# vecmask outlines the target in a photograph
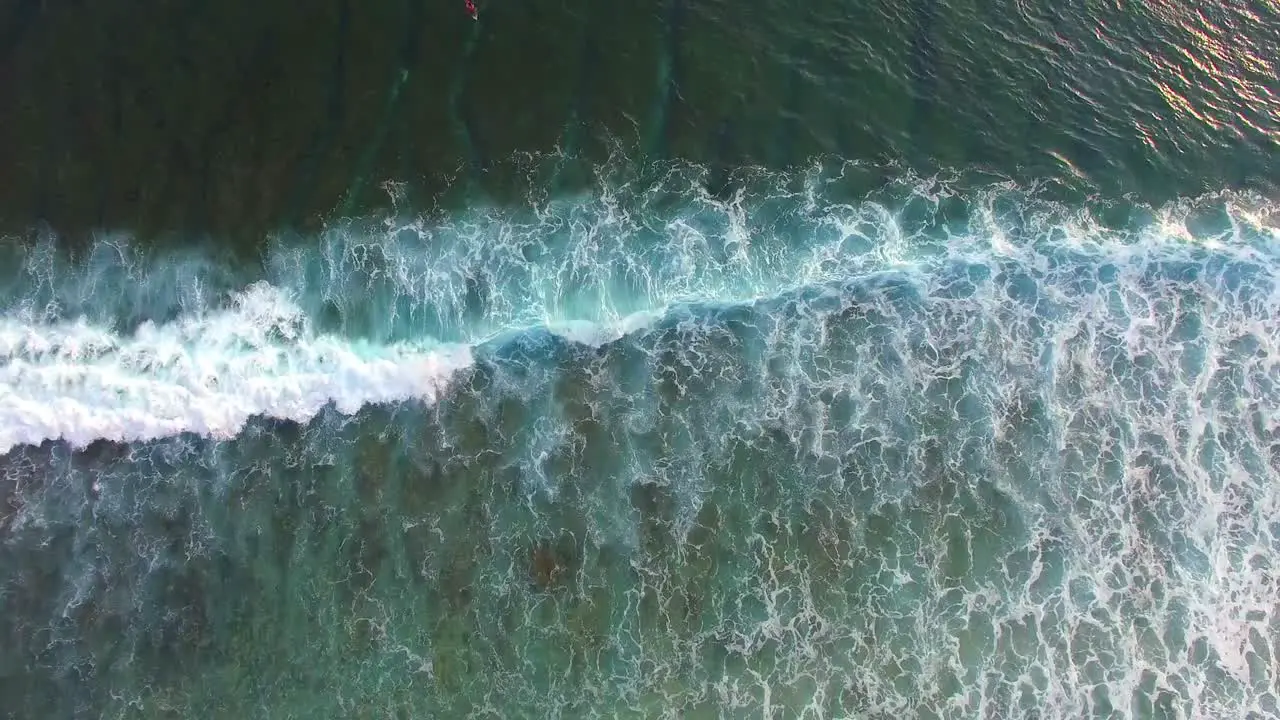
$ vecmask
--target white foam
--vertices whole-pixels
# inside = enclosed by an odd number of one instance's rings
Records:
[[[548,330],[569,341],[592,347],[599,347],[618,340],[631,333],[650,326],[660,318],[662,313],[658,311],[639,311],[605,322],[597,322],[581,320],[571,320],[548,323]]]
[[[115,237],[103,240],[79,264],[65,264],[51,242],[0,260],[0,431],[0,453],[20,444],[61,438],[78,447],[97,439],[144,440],[185,432],[230,438],[255,414],[305,422],[330,403],[345,413],[368,403],[437,399],[455,372],[471,363],[475,345],[541,325],[573,342],[599,346],[638,330],[681,302],[743,303],[889,270],[916,270],[921,263],[1012,261],[1043,274],[1051,271],[1041,242],[1069,252],[1105,256],[1123,266],[1143,267],[1145,256],[1190,248],[1182,204],[1161,210],[1159,222],[1122,232],[1099,227],[1084,212],[1027,201],[1025,211],[1009,219],[1004,188],[980,191],[967,198],[973,213],[966,228],[931,234],[916,230],[921,218],[904,223],[896,205],[912,201],[936,214],[937,192],[908,177],[898,188],[900,198],[820,205],[809,183],[804,197],[788,197],[784,180],[768,185],[761,196],[738,193],[728,202],[707,195],[695,179],[674,178],[638,191],[602,190],[599,196],[552,203],[528,217],[496,210],[436,227],[420,219],[365,234],[347,227],[326,232],[314,244],[271,247],[260,275],[234,273],[205,257],[149,257]],[[1227,258],[1274,265],[1270,204],[1224,194],[1231,230],[1196,242]],[[110,318],[170,317],[174,320],[121,330]],[[1134,344],[1150,329],[1150,320],[1123,328]],[[673,194],[689,201],[677,210],[649,205]],[[241,288],[228,306],[215,306],[215,297],[231,288]],[[412,342],[429,334],[453,343]],[[1152,310],[1132,306],[1125,314],[1141,317]],[[1266,340],[1275,332],[1268,326],[1253,333]]]
[[[797,467],[777,484],[833,505],[812,517],[824,559],[798,552],[796,525],[770,539],[758,531],[741,541],[745,582],[726,574],[710,583],[736,607],[699,635],[658,625],[617,645],[636,671],[610,674],[636,685],[603,690],[628,702],[664,672],[662,707],[693,707],[713,694],[721,707],[852,705],[874,715],[932,708],[936,717],[1008,716],[1036,705],[1049,718],[1104,714],[1148,717],[1157,701],[1192,717],[1240,717],[1273,709],[1280,666],[1261,641],[1275,633],[1275,517],[1280,517],[1280,479],[1266,462],[1280,422],[1275,403],[1280,353],[1280,265],[1273,231],[1240,212],[1232,231],[1195,237],[1176,206],[1156,222],[1123,232],[1101,228],[1079,213],[1029,211],[1011,221],[979,201],[969,227],[946,238],[915,233],[887,205],[832,206],[795,228],[750,223],[739,200],[716,207],[725,224],[664,219],[662,236],[618,233],[611,208],[544,247],[529,239],[553,236],[546,226],[520,229],[500,218],[483,233],[430,243],[427,229],[384,238],[331,237],[322,255],[290,252],[272,283],[251,285],[226,309],[200,313],[209,295],[192,292],[175,321],[126,332],[84,320],[57,323],[35,312],[0,320],[0,448],[59,437],[81,446],[97,438],[146,439],[185,431],[230,438],[255,414],[305,421],[329,403],[348,414],[368,403],[437,399],[479,342],[501,343],[536,324],[572,342],[599,346],[641,329],[684,300],[720,307],[764,298],[748,332],[667,338],[642,369],[602,367],[588,401],[626,428],[607,451],[632,464],[605,482],[583,483],[548,459],[575,457],[590,439],[541,401],[530,403],[528,432],[493,435],[494,449],[536,490],[596,512],[628,481],[656,482],[683,498],[678,527],[694,527],[702,502],[751,503],[768,496],[769,528],[787,528],[786,503],[746,486],[716,500],[708,467],[734,468],[755,433],[773,453],[775,430],[800,451],[784,461]],[[443,328],[462,340],[452,346],[358,340],[317,331],[318,296],[343,307],[333,326],[384,329],[383,337],[416,337]],[[649,557],[638,578],[661,599],[687,569],[685,548]],[[666,659],[701,656],[715,642],[735,659],[699,686]],[[914,288],[840,294],[828,285],[885,272]],[[533,401],[564,377],[549,372],[512,374]],[[639,548],[638,532],[620,520],[590,530]],[[868,524],[863,479],[884,512],[884,530]],[[395,312],[441,318],[393,325]],[[661,436],[672,437],[626,445],[627,436]],[[676,394],[652,391],[688,379]]]
[[[18,445],[59,438],[79,448],[97,440],[144,441],[191,431],[220,440],[236,435],[251,417],[260,416],[306,422],[331,402],[341,412],[351,414],[368,404],[419,399],[430,403],[438,398],[455,372],[472,363],[470,348],[460,345],[429,348],[404,345],[365,347],[342,338],[317,334],[285,292],[261,282],[240,293],[229,308],[160,325],[145,324],[126,337],[81,320],[53,325],[32,324],[8,317],[0,321],[0,454]]]

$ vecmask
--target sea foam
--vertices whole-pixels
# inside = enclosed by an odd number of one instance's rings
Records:
[[[715,197],[705,190],[705,168],[673,169],[654,182],[606,188],[595,194],[547,202],[528,211],[489,209],[435,224],[420,218],[334,227],[306,243],[274,241],[259,271],[235,270],[195,251],[144,253],[119,236],[102,239],[75,264],[61,259],[52,239],[4,259],[0,297],[0,454],[20,444],[62,439],[77,447],[99,440],[148,440],[186,432],[230,438],[254,415],[305,422],[329,403],[345,414],[371,403],[435,402],[481,348],[541,327],[574,342],[598,347],[649,327],[677,306],[693,303],[744,305],[889,270],[926,274],[950,264],[974,261],[994,268],[1007,261],[1041,270],[1081,254],[1102,258],[1100,265],[1139,267],[1149,258],[1182,256],[1190,264],[1243,262],[1256,276],[1240,292],[1275,294],[1276,231],[1265,199],[1222,193],[1153,210],[1135,206],[1129,228],[1103,227],[1085,210],[1038,199],[1033,191],[1002,185],[963,190],[936,179],[905,177],[875,194],[845,203],[825,197],[850,169],[844,166],[779,177],[761,172],[730,198]],[[1214,220],[1209,230],[1189,231],[1203,215]],[[1275,327],[1259,327],[1257,336],[1274,339]]]
[[[17,444],[61,439],[78,448],[100,439],[123,442],[151,440],[188,431],[220,439],[233,437],[250,417],[260,416],[306,422],[331,402],[341,413],[354,413],[364,405],[416,399],[431,403],[443,392],[454,373],[472,363],[470,348],[459,344],[426,348],[402,344],[378,347],[317,333],[284,291],[261,282],[240,293],[228,308],[160,324],[147,322],[124,336],[80,320],[44,325],[4,318],[0,327],[0,454]]]

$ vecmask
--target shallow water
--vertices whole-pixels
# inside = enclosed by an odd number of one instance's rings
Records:
[[[260,272],[234,272],[198,255],[143,257],[118,238],[71,264],[37,246],[7,282],[12,312],[4,330],[5,562],[9,668],[28,658],[24,703],[29,713],[182,714],[213,708],[219,715],[604,716],[1227,717],[1275,713],[1280,425],[1280,291],[1271,205],[1257,197],[1226,192],[1163,208],[1127,207],[1124,227],[1013,185],[905,177],[861,198],[841,194],[856,166],[842,164],[795,174],[758,173],[727,201],[707,195],[693,166],[521,211],[480,210],[441,226],[408,219],[337,228],[308,244],[278,241]],[[115,276],[143,279],[121,297]]]

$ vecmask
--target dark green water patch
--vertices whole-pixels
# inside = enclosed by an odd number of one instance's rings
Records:
[[[1280,45],[1270,10],[1227,7],[1217,14],[1191,15],[1172,5],[1090,10],[963,2],[781,4],[626,0],[609,6],[536,0],[486,3],[475,23],[455,4],[327,0],[302,11],[290,4],[179,4],[134,0],[81,6],[17,3],[6,14],[0,100],[0,225],[15,231],[45,220],[70,237],[98,228],[152,234],[207,234],[251,244],[282,225],[305,231],[335,217],[390,205],[383,183],[398,182],[398,201],[420,209],[439,201],[457,207],[482,194],[499,203],[520,202],[532,183],[511,157],[565,150],[574,161],[560,161],[566,189],[588,180],[592,168],[620,151],[636,160],[648,154],[730,166],[803,164],[816,153],[902,162],[926,173],[940,166],[986,167],[1024,182],[1056,178],[1091,183],[1104,193],[1156,202],[1225,186],[1274,190],[1275,93],[1266,89],[1268,63]]]

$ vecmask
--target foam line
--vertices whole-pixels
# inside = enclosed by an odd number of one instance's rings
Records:
[[[490,213],[439,227],[388,225],[383,239],[338,232],[304,248],[275,248],[258,278],[215,268],[211,261],[180,256],[145,259],[106,239],[80,266],[68,266],[46,249],[4,258],[0,287],[0,454],[22,444],[61,439],[79,448],[96,440],[137,441],[190,432],[217,438],[232,437],[255,415],[306,422],[329,404],[348,414],[368,404],[437,400],[484,346],[543,327],[575,343],[601,346],[652,325],[678,307],[744,305],[827,288],[885,271],[907,272],[924,286],[944,281],[948,267],[975,264],[1013,279],[1002,281],[1014,305],[1028,282],[1050,295],[1075,292],[1118,267],[1144,283],[1185,265],[1187,291],[1196,290],[1196,266],[1237,287],[1210,288],[1205,302],[1248,294],[1255,334],[1271,347],[1280,346],[1275,323],[1261,318],[1279,313],[1275,232],[1266,206],[1250,208],[1225,195],[1227,222],[1203,238],[1188,233],[1186,207],[1161,211],[1139,228],[1116,233],[1054,208],[1036,210],[1024,198],[1020,215],[998,215],[1016,193],[969,199],[969,227],[944,237],[919,233],[918,207],[938,209],[936,182],[920,183],[899,209],[871,201],[855,206],[822,201],[811,183],[801,193],[775,188],[767,196],[719,200],[698,187],[677,188],[684,204],[659,216],[649,204],[666,202],[668,188],[643,188],[630,199],[612,195],[555,203],[534,221]],[[1105,306],[1126,290],[1094,287],[1095,302]]]
[[[366,348],[337,337],[315,334],[297,308],[279,289],[260,283],[240,294],[232,308],[163,325],[145,324],[125,338],[81,321],[37,327],[10,319],[0,321],[0,429],[0,455],[17,445],[59,438],[78,448],[97,440],[142,441],[189,432],[221,439],[233,437],[251,417],[261,416],[305,422],[330,403],[348,415],[368,404],[416,399],[435,401],[455,372],[471,364],[471,351],[465,346],[418,348],[405,345]]]

